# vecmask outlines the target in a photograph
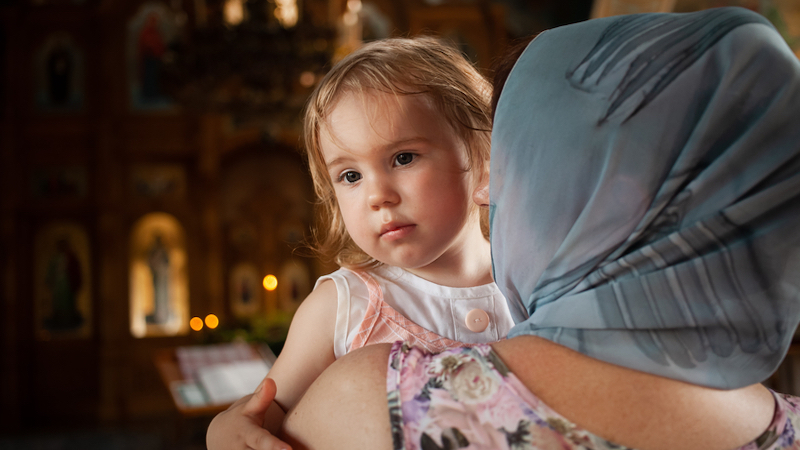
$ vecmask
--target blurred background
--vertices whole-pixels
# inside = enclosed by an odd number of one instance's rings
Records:
[[[292,314],[320,276],[337,268],[304,247],[313,221],[313,190],[302,155],[300,113],[308,95],[330,65],[365,42],[386,37],[432,34],[454,42],[487,76],[492,62],[515,39],[552,27],[597,17],[640,12],[683,12],[728,5],[744,6],[768,17],[795,51],[800,53],[800,0],[60,0],[0,0],[0,449],[203,449],[205,427],[226,402],[215,402],[192,380],[198,367],[221,362],[269,358],[280,352]],[[796,393],[794,358],[790,357],[770,382],[780,390]]]

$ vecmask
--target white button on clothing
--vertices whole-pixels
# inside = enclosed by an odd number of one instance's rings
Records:
[[[471,331],[478,333],[482,332],[488,327],[489,323],[489,318],[488,314],[484,311],[480,309],[473,309],[467,313],[465,321],[467,328]]]

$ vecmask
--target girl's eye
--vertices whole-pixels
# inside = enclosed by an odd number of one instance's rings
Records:
[[[410,153],[399,153],[395,158],[396,163],[399,165],[405,165],[410,164],[413,160],[415,156],[414,154]]]
[[[340,176],[340,181],[344,181],[351,184],[361,179],[361,174],[357,172],[353,171],[347,171]]]

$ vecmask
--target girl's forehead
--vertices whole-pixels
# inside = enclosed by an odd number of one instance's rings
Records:
[[[443,128],[447,126],[447,122],[428,96],[423,94],[413,94],[409,95],[390,93],[369,89],[370,90],[352,92],[340,96],[331,107],[320,125],[321,135],[335,135],[351,133],[355,131],[366,132],[373,132],[379,135],[388,134],[387,139],[394,137],[394,133],[406,134],[411,133],[425,133],[429,127]]]
[[[362,86],[356,87],[348,86],[339,91],[333,98],[326,110],[328,116],[345,101],[350,101],[358,103],[366,110],[374,112],[379,112],[389,109],[405,109],[410,105],[421,106],[438,114],[434,99],[430,93],[422,89],[404,85],[398,85],[386,88]]]

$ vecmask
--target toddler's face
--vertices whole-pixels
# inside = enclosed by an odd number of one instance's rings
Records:
[[[321,130],[321,149],[345,224],[355,243],[370,256],[384,263],[410,269],[423,269],[446,261],[448,256],[457,253],[475,237],[473,227],[479,227],[475,208],[471,207],[471,174],[465,170],[468,164],[465,146],[441,116],[422,95],[398,96],[376,92],[360,95],[342,95]]]

